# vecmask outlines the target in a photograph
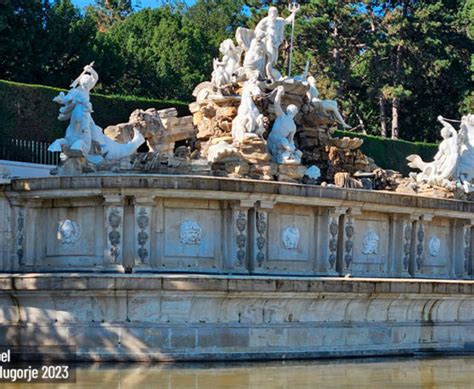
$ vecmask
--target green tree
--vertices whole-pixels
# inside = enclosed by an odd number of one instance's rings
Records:
[[[95,0],[95,4],[88,7],[88,13],[94,15],[100,31],[105,31],[109,28],[116,22],[122,20],[132,13],[134,8],[132,0]]]
[[[225,39],[233,37],[237,28],[245,24],[246,16],[243,12],[244,1],[240,0],[197,0],[194,5],[189,8],[186,13],[186,18],[195,25],[199,26],[204,33],[208,37],[211,44],[216,48]]]
[[[45,0],[8,0],[4,3],[0,3],[0,77],[22,82],[30,82],[56,86],[65,86],[70,82],[72,75],[82,68],[83,64],[90,60],[92,44],[96,31],[93,22],[82,15],[77,8],[73,6],[70,0],[56,0],[52,2]]]
[[[134,94],[152,97],[190,99],[191,93],[194,86],[205,79],[210,72],[212,56],[210,52],[210,45],[207,38],[199,28],[179,13],[175,12],[169,7],[163,7],[158,9],[144,9],[131,15],[124,20],[113,25],[104,35],[97,47],[95,52],[106,54],[110,52],[118,53],[118,59],[122,64],[122,72],[119,76],[114,71],[115,83],[103,82],[103,91],[118,93],[125,93],[130,91]],[[105,55],[98,61],[106,67],[109,60]],[[106,70],[104,81],[109,77]]]
[[[44,45],[42,42],[44,35],[43,27],[45,19],[45,6],[49,6],[49,2],[40,0],[9,0],[0,3],[0,77],[8,79],[28,82],[36,75],[40,73],[40,69],[43,58],[43,49]]]

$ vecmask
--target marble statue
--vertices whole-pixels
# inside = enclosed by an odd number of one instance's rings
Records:
[[[227,81],[227,77],[224,66],[217,59],[213,59],[213,69],[214,69],[211,76],[211,83],[218,88],[221,88],[228,83]]]
[[[238,109],[237,116],[233,119],[232,126],[232,137],[235,141],[239,142],[247,137],[262,137],[264,132],[264,116],[259,111],[254,102],[253,98],[261,95],[261,91],[257,84],[251,81],[246,81],[242,89],[241,102]]]
[[[52,100],[62,105],[58,119],[61,121],[70,121],[66,131],[65,137],[54,141],[49,147],[48,151],[55,152],[62,152],[62,160],[72,157],[84,157],[90,162],[98,164],[105,160],[117,160],[129,156],[134,153],[145,140],[139,131],[135,130],[133,139],[129,143],[123,144],[116,143],[111,139],[104,135],[100,127],[96,126],[92,118],[93,109],[90,100],[90,91],[94,88],[98,81],[98,74],[93,68],[93,63],[84,67],[84,71],[81,74],[71,85],[71,90],[66,94],[62,92]]]
[[[417,182],[425,182],[429,184],[443,186],[449,186],[449,183],[460,178],[460,160],[463,150],[463,145],[467,132],[467,128],[458,133],[451,124],[446,121],[442,116],[438,116],[438,120],[444,125],[441,131],[442,141],[439,145],[438,150],[432,162],[424,162],[419,155],[411,155],[407,157],[409,167],[421,170],[415,177]],[[474,171],[470,171],[468,175],[471,179],[474,175]]]
[[[294,8],[292,11],[290,16],[286,19],[278,16],[278,11],[276,7],[270,7],[268,11],[268,15],[258,23],[255,29],[256,34],[261,32],[265,33],[265,42],[267,54],[266,74],[268,78],[274,81],[280,80],[284,77],[275,69],[278,59],[279,53],[279,49],[285,38],[284,31],[285,33],[285,26],[292,23],[299,8]]]
[[[231,158],[239,158],[240,154],[238,149],[234,145],[230,144],[225,141],[221,141],[211,145],[208,150],[207,155],[207,161],[213,163],[218,162],[221,160]]]
[[[465,182],[471,183],[474,178],[474,114],[469,114],[462,117],[459,131],[463,143],[461,149],[461,155],[459,161],[459,167],[458,169],[460,178]]]
[[[275,111],[277,117],[267,140],[270,153],[272,155],[273,161],[279,164],[300,164],[301,160],[302,152],[295,147],[294,138],[296,131],[296,125],[294,119],[299,109],[291,103],[287,108],[285,113],[281,105],[281,99],[284,92],[284,87],[280,85],[277,89],[274,105]]]
[[[250,45],[244,57],[243,68],[242,68],[246,79],[254,82],[257,80],[265,78],[266,59],[265,32],[257,32],[255,36],[251,41]]]
[[[243,67],[241,69],[248,80],[267,78],[273,81],[283,80],[282,74],[275,69],[279,55],[279,49],[285,38],[285,26],[292,23],[300,7],[296,7],[292,8],[290,16],[286,19],[278,16],[278,11],[276,7],[270,7],[268,11],[268,15],[259,22],[254,30],[239,27],[236,32],[236,39],[239,45],[245,52]]]
[[[240,61],[243,50],[241,47],[235,45],[232,39],[225,39],[220,45],[219,50],[223,57],[221,61],[214,59],[214,71],[212,75],[212,82],[216,87],[220,88],[225,85],[230,84],[236,71],[240,68]]]
[[[318,110],[330,115],[332,114],[337,122],[341,124],[345,128],[352,128],[344,120],[340,112],[339,111],[337,102],[333,100],[323,100],[320,98],[320,94],[316,86],[316,82],[315,77],[311,76],[306,79],[310,87],[307,96],[311,104]]]

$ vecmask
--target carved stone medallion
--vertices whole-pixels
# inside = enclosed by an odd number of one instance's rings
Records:
[[[57,239],[64,245],[72,244],[76,243],[79,239],[80,235],[80,229],[78,223],[69,219],[64,220],[58,223],[57,235]]]
[[[366,255],[372,255],[377,254],[379,245],[379,236],[373,231],[369,231],[369,232],[365,234],[363,239],[362,246],[362,253]]]
[[[297,227],[291,226],[293,227],[288,227],[283,231],[282,235],[282,239],[284,247],[289,250],[293,250],[297,249],[298,244],[300,237],[300,233]]]
[[[441,246],[441,242],[440,239],[435,236],[434,236],[430,239],[429,244],[429,252],[432,257],[437,257],[440,253]]]
[[[180,240],[182,244],[191,245],[200,245],[202,236],[202,230],[199,224],[195,221],[191,220],[187,220],[182,223],[180,227]]]

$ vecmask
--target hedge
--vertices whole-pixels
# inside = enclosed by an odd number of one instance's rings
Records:
[[[59,105],[51,101],[62,89],[36,85],[24,84],[0,80],[0,136],[49,142],[63,135],[67,123],[57,121]],[[336,131],[336,136],[342,137],[346,136],[363,138],[364,143],[361,149],[367,155],[373,158],[380,167],[398,170],[406,175],[409,171],[406,162],[406,157],[411,154],[418,154],[425,160],[431,160],[437,150],[437,145],[418,142],[413,143],[401,140],[393,140],[374,136],[342,131]],[[180,115],[189,115],[188,104],[180,101],[168,101],[148,99],[129,96],[108,96],[92,94],[91,98],[94,109],[93,117],[98,126],[105,127],[109,125],[127,122],[131,112],[137,108],[145,109],[153,107],[159,109],[176,107]]]
[[[364,143],[361,147],[362,152],[374,159],[375,163],[382,168],[396,170],[406,175],[411,171],[407,165],[406,156],[413,154],[417,154],[421,156],[423,160],[428,161],[432,160],[438,149],[438,145],[434,144],[419,142],[410,142],[402,140],[396,140],[380,137],[344,131],[336,131],[335,135],[339,137],[349,136],[350,137],[357,137],[363,139]]]
[[[50,141],[63,136],[67,123],[58,121],[57,119],[60,106],[51,100],[64,90],[45,86],[24,84],[0,80],[0,136],[29,140]],[[189,115],[188,104],[180,101],[168,101],[148,99],[129,96],[106,96],[92,93],[91,100],[94,110],[93,117],[97,125],[104,127],[109,125],[127,122],[132,111],[139,108],[144,109],[152,108],[160,109],[176,107],[180,115]]]

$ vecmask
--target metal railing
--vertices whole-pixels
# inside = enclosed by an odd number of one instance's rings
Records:
[[[0,140],[0,160],[6,160],[41,164],[52,165],[57,165],[59,161],[59,153],[48,152],[49,143],[31,140],[23,140],[11,138],[4,138]]]

